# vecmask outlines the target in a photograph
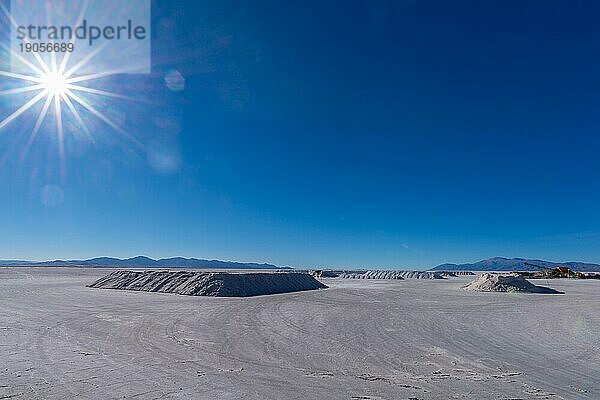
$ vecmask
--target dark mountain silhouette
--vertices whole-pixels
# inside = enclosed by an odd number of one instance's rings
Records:
[[[443,270],[448,271],[461,270],[484,271],[535,271],[552,268],[559,266],[565,266],[575,271],[585,272],[600,271],[600,265],[591,263],[573,262],[555,262],[533,259],[496,257],[472,263],[458,264],[441,264],[431,270]]]
[[[138,256],[125,259],[106,257],[101,257],[83,260],[59,260],[39,262],[33,261],[9,260],[0,261],[0,265],[5,266],[76,266],[99,267],[116,267],[139,268],[150,267],[183,268],[230,269],[279,269],[280,267],[271,264],[261,263],[250,263],[200,259],[176,257],[155,260],[144,256]]]

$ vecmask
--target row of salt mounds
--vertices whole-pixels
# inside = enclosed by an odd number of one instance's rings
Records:
[[[558,294],[563,293],[553,289],[534,285],[521,276],[509,275],[501,275],[489,273],[481,273],[474,281],[463,287],[466,290],[488,292],[514,292],[535,293]]]
[[[458,270],[454,271],[444,271],[441,270],[437,271],[433,271],[441,274],[444,276],[454,277],[459,276],[473,276],[477,274],[473,273],[475,272]]]
[[[346,271],[338,274],[338,278],[351,279],[365,279],[398,280],[403,280],[404,278],[400,275],[399,271]]]
[[[94,288],[142,291],[168,293],[197,296],[240,297],[244,297],[323,289],[328,287],[310,275],[294,273],[231,273],[178,271],[174,272],[168,271],[116,271],[88,286]]]
[[[387,280],[420,279],[444,279],[443,275],[437,272],[423,271],[391,271],[371,270],[369,271],[346,271],[338,273],[338,277],[348,279],[376,279]]]
[[[400,271],[404,279],[445,279],[444,275],[438,272],[426,271]]]

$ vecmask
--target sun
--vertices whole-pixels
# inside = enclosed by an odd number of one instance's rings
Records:
[[[28,94],[38,92],[32,97],[22,97],[23,104],[11,114],[5,118],[0,120],[0,134],[2,129],[40,102],[44,104],[37,115],[36,121],[28,142],[27,149],[36,137],[46,117],[53,114],[56,124],[58,142],[61,150],[63,146],[63,118],[67,112],[72,116],[72,121],[86,135],[93,141],[93,137],[79,111],[86,111],[111,127],[137,144],[136,140],[131,135],[96,108],[92,96],[137,101],[129,96],[102,90],[94,86],[92,82],[117,74],[124,71],[109,71],[102,73],[83,75],[75,74],[98,53],[90,53],[75,65],[69,68],[69,53],[65,54],[61,60],[57,60],[53,55],[51,62],[46,62],[37,53],[33,53],[37,65],[27,60],[9,49],[12,54],[30,69],[30,73],[18,73],[0,70],[0,76],[21,81],[23,84],[15,88],[0,91],[0,97],[11,95],[17,98]]]
[[[39,110],[31,119],[35,122],[25,149],[29,147],[36,137],[47,117],[54,119],[58,144],[61,155],[63,154],[64,140],[64,128],[68,127],[71,132],[81,132],[93,142],[94,138],[85,121],[84,113],[94,116],[137,145],[141,145],[136,139],[97,108],[97,103],[104,104],[107,99],[118,99],[126,101],[139,101],[139,99],[131,96],[100,89],[101,85],[98,81],[112,76],[132,72],[126,69],[114,70],[109,69],[100,73],[88,74],[81,74],[82,68],[91,63],[106,47],[100,46],[86,53],[74,63],[71,59],[72,52],[55,52],[41,53],[33,52],[27,57],[0,42],[0,49],[5,51],[23,66],[23,71],[5,71],[0,68],[0,78],[21,81],[5,90],[0,90],[0,101],[6,96],[12,96],[11,103],[16,105],[17,109],[3,119],[0,115],[0,135],[4,128],[35,107]],[[0,11],[4,13],[14,28],[18,28],[19,24],[12,17],[7,9],[0,0]],[[57,42],[52,42],[47,48],[54,48]],[[69,118],[68,124],[62,123],[65,118]],[[82,22],[83,12],[82,13],[78,24]],[[74,45],[74,38],[69,44]],[[36,107],[40,102],[42,107]]]
[[[83,75],[77,75],[78,70],[91,60],[96,53],[90,54],[69,69],[69,53],[65,54],[61,60],[56,60],[54,56],[48,63],[34,52],[34,57],[37,64],[30,62],[17,53],[8,51],[30,69],[30,73],[19,73],[0,70],[0,77],[21,81],[21,85],[5,90],[0,90],[0,99],[5,96],[12,96],[16,102],[20,100],[24,103],[5,118],[0,120],[0,135],[4,128],[38,104],[43,103],[36,115],[33,115],[34,126],[21,153],[23,159],[37,137],[46,117],[53,118],[56,129],[56,137],[60,162],[61,174],[66,175],[65,169],[65,128],[69,126],[69,131],[73,133],[80,133],[94,143],[94,134],[88,128],[81,112],[86,112],[104,122],[137,146],[141,146],[138,140],[94,106],[95,98],[110,98],[131,101],[138,101],[133,97],[100,89],[93,83],[97,80],[115,75],[122,71],[109,71],[102,73]],[[64,119],[69,117],[69,125],[65,124]]]
[[[63,96],[66,92],[68,88],[68,84],[66,76],[56,71],[51,71],[40,76],[40,83],[43,89],[48,92],[49,95],[55,97],[59,97]]]
[[[55,127],[56,131],[55,135],[60,163],[61,174],[65,175],[65,133],[86,139],[95,144],[95,135],[98,125],[94,124],[94,130],[88,129],[88,124],[97,118],[139,149],[144,149],[143,144],[97,107],[107,105],[109,99],[116,99],[127,102],[146,101],[142,97],[102,90],[104,80],[117,75],[129,73],[136,69],[108,69],[99,73],[82,74],[84,67],[95,61],[96,57],[106,48],[102,45],[85,53],[77,60],[71,60],[72,52],[56,52],[39,53],[35,52],[25,55],[14,50],[4,43],[0,43],[0,52],[5,53],[21,65],[18,71],[8,71],[0,69],[0,135],[4,134],[4,129],[26,114],[33,127],[24,141],[20,159],[24,159],[43,126]],[[19,24],[11,16],[7,9],[0,0],[0,17],[3,12],[14,27],[18,28]],[[7,108],[3,104],[10,104],[16,108],[8,116],[2,115]],[[48,119],[53,119],[51,126],[43,124]],[[52,42],[47,48],[53,48],[56,43]],[[47,129],[43,132],[52,135],[51,130]],[[3,100],[10,95],[10,101]],[[82,12],[79,23],[84,16]],[[74,38],[69,44],[74,44]]]

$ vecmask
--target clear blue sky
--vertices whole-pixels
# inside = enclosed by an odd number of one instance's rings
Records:
[[[153,257],[180,256],[266,262],[296,266],[425,268],[444,262],[465,262],[495,256],[600,262],[600,24],[600,3],[563,1],[325,1],[174,1],[153,1],[153,75],[111,78],[102,83],[112,90],[140,94],[154,103],[130,103],[116,99],[99,101],[99,108],[142,142],[140,148],[89,115],[96,145],[77,134],[66,134],[66,173],[61,177],[54,128],[49,120],[23,162],[18,158],[35,120],[30,114],[0,131],[0,259],[41,259],[147,255]],[[172,91],[166,86],[164,77],[174,69],[186,79],[184,91]],[[0,98],[0,119],[15,109],[14,99]]]

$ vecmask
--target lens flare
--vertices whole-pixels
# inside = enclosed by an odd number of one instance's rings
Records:
[[[34,59],[28,60],[4,44],[0,44],[1,47],[28,68],[29,73],[19,73],[0,70],[0,76],[19,82],[19,86],[6,90],[0,91],[0,97],[9,96],[14,96],[13,104],[17,104],[22,98],[23,104],[6,117],[0,117],[0,131],[39,103],[44,103],[35,117],[35,124],[22,154],[24,156],[34,141],[45,119],[54,116],[59,153],[62,163],[64,156],[64,126],[63,120],[67,113],[72,117],[73,123],[67,125],[85,133],[94,142],[93,136],[82,118],[82,113],[87,112],[129,139],[134,144],[140,146],[139,142],[116,123],[96,108],[95,103],[102,98],[114,98],[126,100],[138,100],[132,97],[99,89],[95,83],[104,78],[131,71],[119,70],[109,71],[99,74],[77,75],[79,71],[105,48],[101,45],[89,53],[74,65],[69,65],[70,57],[70,52],[63,53],[61,60],[57,60],[58,54],[50,53],[50,60],[44,60],[38,53],[32,53]],[[4,5],[0,1],[0,10],[4,12],[13,26],[18,26],[17,22],[12,18]],[[25,96],[30,93],[34,93],[33,97]]]

